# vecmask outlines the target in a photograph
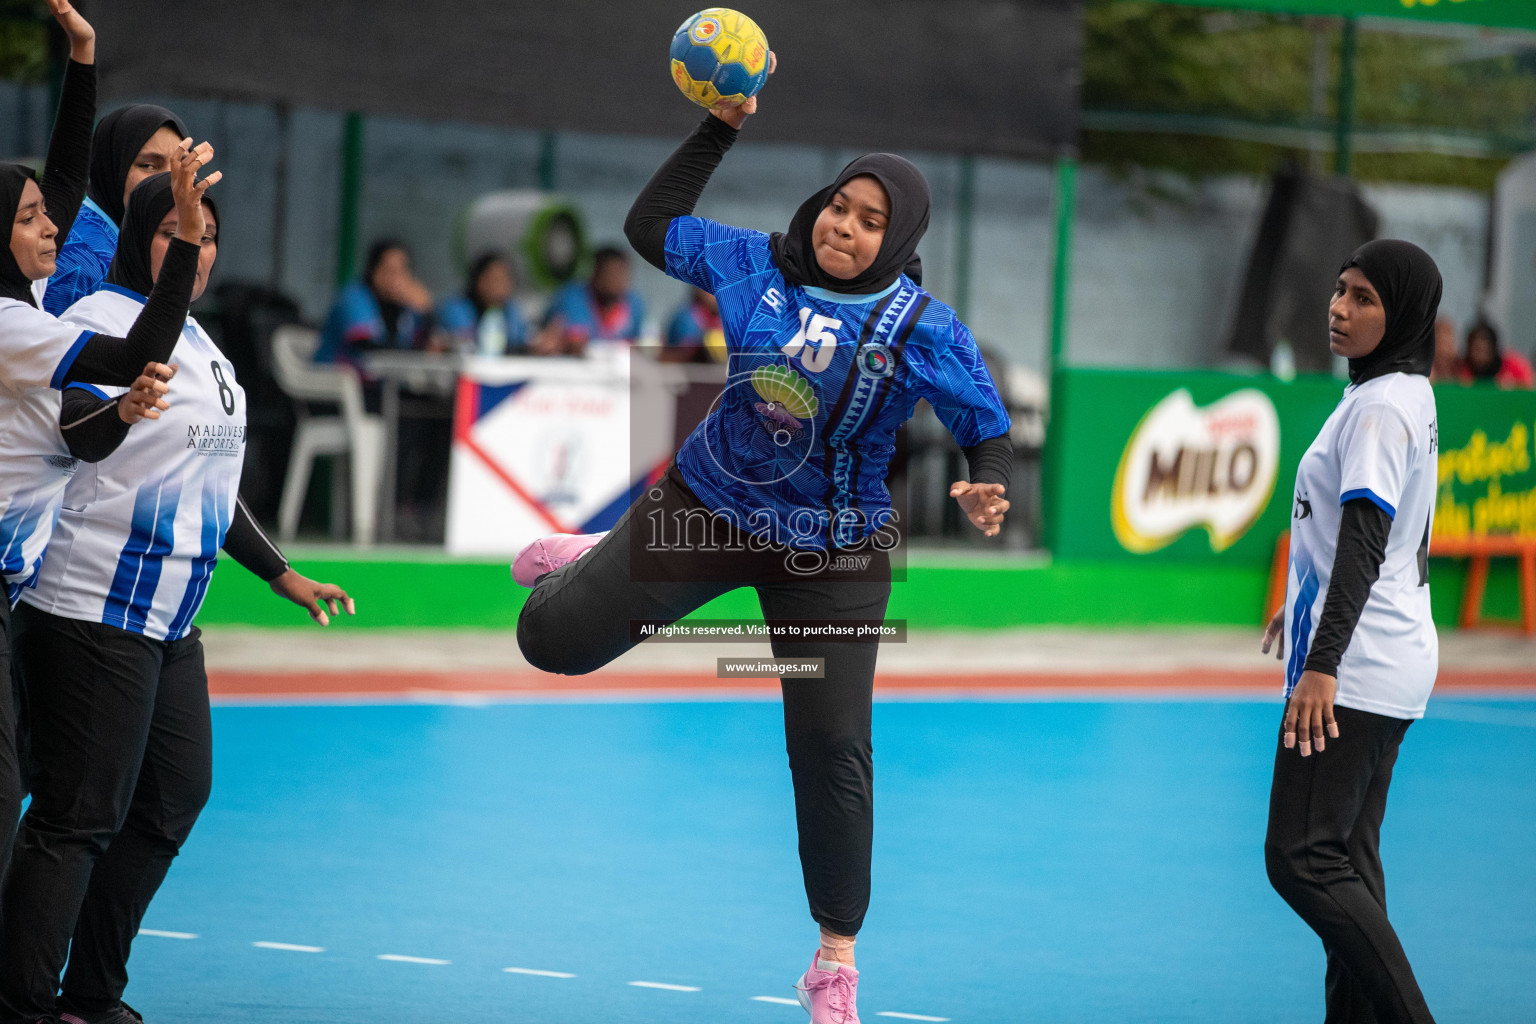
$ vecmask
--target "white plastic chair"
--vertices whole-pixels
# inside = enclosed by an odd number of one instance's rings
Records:
[[[273,374],[280,386],[296,402],[298,417],[280,504],[279,536],[285,542],[293,539],[316,457],[347,455],[350,472],[350,498],[353,542],[361,546],[374,543],[385,452],[385,427],[382,416],[366,414],[360,378],[354,368],[344,365],[316,365],[312,359],[319,342],[319,333],[311,328],[290,324],[276,327],[271,339]],[[341,415],[310,415],[305,408],[307,402],[320,402],[338,405]]]

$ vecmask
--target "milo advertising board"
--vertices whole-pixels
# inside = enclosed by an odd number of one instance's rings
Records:
[[[1292,491],[1298,461],[1342,396],[1344,382],[1327,377],[1305,377],[1286,383],[1270,377],[1208,372],[1096,370],[1067,368],[1058,376],[1048,466],[1047,532],[1053,555],[1059,559],[1213,560],[1231,564],[1268,565],[1278,536],[1289,529]],[[1436,390],[1441,448],[1436,536],[1465,536],[1478,533],[1536,533],[1536,393],[1445,387]]]

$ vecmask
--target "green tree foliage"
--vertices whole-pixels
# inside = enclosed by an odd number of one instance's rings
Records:
[[[48,17],[46,5],[32,0],[0,0],[0,78],[31,83],[40,83],[46,80],[48,69]]]
[[[1334,120],[1341,23],[1235,11],[1174,6],[1143,0],[1087,0],[1083,101],[1087,110],[1199,115],[1288,128],[1330,126]],[[1500,151],[1488,159],[1427,153],[1356,153],[1354,172],[1363,179],[1455,184],[1487,189],[1511,152],[1530,142],[1536,127],[1536,62],[1485,45],[1485,36],[1440,37],[1361,29],[1356,70],[1355,126],[1361,130],[1411,130],[1483,135]],[[1169,168],[1193,175],[1231,172],[1268,173],[1283,159],[1306,160],[1306,154],[1279,145],[1203,136],[1089,130],[1084,133],[1084,157],[1122,167],[1137,165]],[[1314,113],[1314,56],[1319,26],[1326,43],[1322,110]]]

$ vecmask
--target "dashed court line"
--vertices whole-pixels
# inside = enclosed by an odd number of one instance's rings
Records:
[[[250,943],[254,948],[303,953],[324,953],[326,949],[320,946],[261,940]],[[438,966],[451,965],[451,960],[400,954],[380,954],[375,957],[380,961]],[[559,979],[572,979],[579,976],[569,972],[511,966],[503,968],[503,973]],[[627,982],[630,987],[677,992],[702,992],[702,987],[642,980]],[[890,1011],[878,1011],[875,1016],[923,1022],[949,1022],[951,1018]],[[196,933],[140,928],[138,935],[181,940],[196,940],[202,936]],[[750,1001],[800,1007],[798,999],[761,995],[749,997]]]

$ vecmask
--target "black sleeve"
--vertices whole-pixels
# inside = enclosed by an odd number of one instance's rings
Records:
[[[625,233],[635,251],[648,262],[665,271],[665,244],[667,232],[673,217],[691,215],[712,174],[739,134],[737,129],[709,113],[653,176],[636,199],[626,218]]]
[[[999,483],[1003,485],[1005,494],[1010,484],[1014,458],[1013,447],[1008,435],[984,440],[975,445],[963,449],[972,483]]]
[[[125,339],[99,334],[88,339],[65,374],[63,383],[84,382],[107,385],[129,386],[141,375],[148,362],[168,362],[185,323],[195,277],[200,247],[172,237],[158,277],[143,309]]]
[[[67,388],[63,393],[59,420],[61,431],[72,456],[88,463],[98,462],[112,454],[127,436],[129,426],[117,413],[118,398],[102,399],[80,388]]]
[[[1386,512],[1367,498],[1355,498],[1343,504],[1336,553],[1328,590],[1314,640],[1305,662],[1304,669],[1336,676],[1339,663],[1347,647],[1383,563],[1392,520]]]
[[[242,498],[237,496],[237,505],[232,522],[226,534],[223,549],[232,559],[264,581],[271,582],[283,574],[289,567],[289,563],[278,548],[266,535],[249,511]]]
[[[62,248],[86,195],[96,104],[96,66],[71,61],[67,65],[60,95],[60,102],[50,140],[43,178],[40,184],[49,217],[58,229],[57,244]]]

